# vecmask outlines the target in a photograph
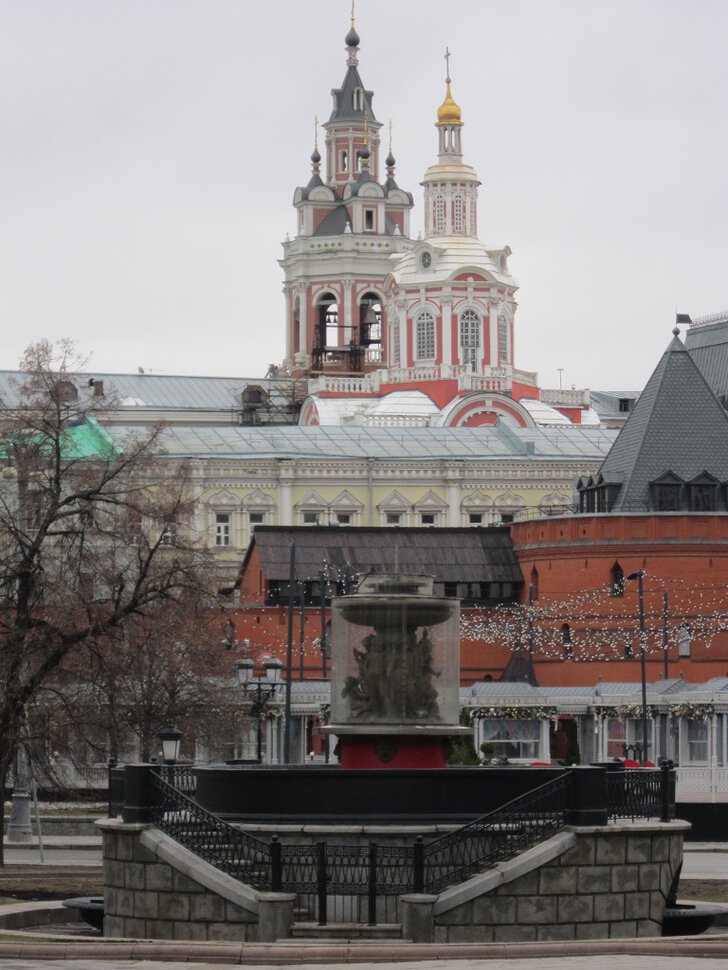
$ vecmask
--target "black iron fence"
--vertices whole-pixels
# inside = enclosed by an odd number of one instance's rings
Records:
[[[500,808],[445,836],[423,846],[422,874],[418,864],[416,875],[416,889],[435,894],[448,886],[513,857],[536,843],[551,836],[569,822],[573,773],[567,772],[561,776],[506,804]]]
[[[613,820],[624,818],[634,819],[641,818],[654,818],[664,822],[668,821],[675,816],[675,773],[670,763],[665,763],[658,769],[635,768],[607,771],[607,805],[608,817]]]
[[[151,773],[150,785],[151,803],[150,821],[186,848],[217,868],[258,889],[265,890],[274,889],[276,880],[273,870],[274,853],[269,845],[228,824],[206,810],[164,778],[158,769]]]
[[[128,787],[123,813],[127,821],[149,821],[208,863],[258,890],[297,893],[297,918],[325,925],[330,921],[374,924],[399,921],[399,896],[413,892],[437,893],[518,854],[549,837],[568,824],[605,824],[608,818],[659,818],[666,821],[674,814],[674,773],[668,765],[658,770],[640,769],[617,771],[595,768],[569,770],[488,814],[426,844],[421,836],[409,844],[340,844],[322,841],[312,844],[282,844],[275,835],[269,842],[254,838],[200,806],[193,800],[194,778],[186,766],[129,766]]]

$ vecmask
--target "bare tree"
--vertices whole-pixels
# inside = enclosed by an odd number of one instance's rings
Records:
[[[157,734],[161,728],[175,726],[184,730],[183,757],[192,757],[200,751],[218,753],[234,740],[235,708],[240,699],[231,678],[233,667],[229,655],[221,645],[219,624],[204,600],[190,596],[181,604],[162,604],[91,644],[47,686],[40,701],[48,728],[43,736],[34,735],[34,748],[49,742],[53,751],[67,758],[83,773],[84,763],[104,761],[110,756],[123,760],[146,760],[158,750]]]
[[[95,396],[76,376],[81,362],[67,341],[55,347],[45,341],[29,346],[22,363],[22,378],[0,413],[0,739],[0,797],[4,804],[7,782],[25,727],[28,709],[43,687],[83,650],[150,616],[164,603],[171,614],[190,595],[198,597],[206,559],[186,530],[193,504],[186,466],[162,458],[159,427],[116,441],[98,420],[109,403]]]

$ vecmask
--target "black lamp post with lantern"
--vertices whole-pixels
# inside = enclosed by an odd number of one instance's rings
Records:
[[[245,697],[245,701],[249,716],[255,719],[257,724],[256,747],[256,761],[262,764],[262,722],[269,704],[280,684],[280,674],[283,664],[277,658],[269,657],[264,660],[265,678],[254,677],[255,662],[250,658],[246,657],[236,661],[236,671],[239,684],[243,690]]]

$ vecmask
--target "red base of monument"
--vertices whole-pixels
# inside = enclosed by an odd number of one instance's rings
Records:
[[[447,764],[447,739],[443,737],[433,737],[415,738],[404,736],[382,735],[365,737],[357,736],[343,736],[339,738],[339,758],[341,766],[346,769],[421,769],[444,768]]]

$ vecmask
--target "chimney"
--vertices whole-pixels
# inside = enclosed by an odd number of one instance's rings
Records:
[[[93,387],[94,393],[94,397],[99,398],[104,398],[104,382],[101,380],[95,380]]]

